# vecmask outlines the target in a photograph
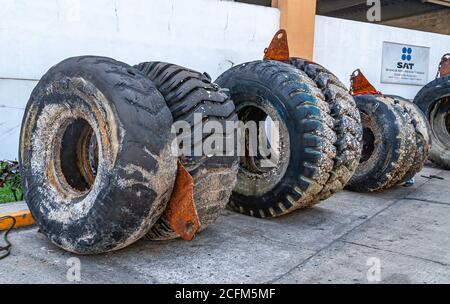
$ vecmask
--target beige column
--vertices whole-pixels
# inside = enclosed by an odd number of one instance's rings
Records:
[[[299,57],[311,60],[313,59],[314,35],[316,7],[316,0],[272,0],[272,6],[279,8],[281,13],[280,24],[280,28],[287,30],[290,53],[290,57]]]

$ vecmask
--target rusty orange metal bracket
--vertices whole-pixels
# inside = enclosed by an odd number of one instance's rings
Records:
[[[288,61],[289,61],[290,57],[287,37],[287,33],[285,30],[281,29],[276,33],[271,42],[269,46],[269,47],[264,50],[264,60]]]
[[[171,198],[165,211],[165,215],[171,228],[183,239],[188,241],[192,240],[200,227],[200,223],[193,197],[193,178],[180,162],[178,160],[178,171],[174,187]]]
[[[286,30],[280,29],[274,36],[268,48],[265,48],[264,53],[265,54],[263,60],[272,60],[284,62],[290,64],[292,59],[293,59],[290,55],[288,43],[288,39]],[[302,60],[308,63],[316,63],[310,60],[302,58],[294,57]]]
[[[382,93],[376,90],[376,89],[367,79],[361,71],[360,69],[356,69],[352,74],[350,78],[351,85],[350,90],[350,94],[353,96],[365,95],[369,94],[376,95],[382,95]]]
[[[444,55],[441,60],[436,78],[442,77],[446,76],[450,74],[450,53],[448,53]]]

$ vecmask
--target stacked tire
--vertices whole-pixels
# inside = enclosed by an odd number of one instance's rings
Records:
[[[164,212],[171,195],[177,173],[178,159],[194,177],[194,198],[202,229],[213,223],[227,203],[236,179],[237,159],[234,155],[202,155],[196,156],[176,155],[172,148],[177,146],[177,138],[172,129],[174,121],[184,120],[191,124],[192,130],[200,127],[191,118],[196,113],[203,114],[203,120],[214,120],[220,123],[236,120],[234,105],[225,93],[205,75],[178,66],[165,63],[144,63],[135,68],[109,58],[92,56],[82,56],[67,59],[53,67],[44,75],[32,93],[26,108],[22,124],[19,155],[25,200],[42,233],[58,246],[68,251],[80,254],[94,254],[117,250],[131,244],[147,234],[151,239],[169,239],[177,237],[167,223]],[[200,139],[200,144],[212,134],[206,133]]]
[[[170,198],[176,175],[177,160],[170,150],[171,144],[175,137],[171,132],[172,116],[164,98],[151,81],[137,70],[123,63],[104,57],[85,56],[66,59],[53,67],[43,76],[32,93],[26,108],[21,130],[19,156],[25,200],[42,233],[58,246],[68,251],[80,254],[95,254],[120,249],[134,242],[146,234],[162,214]]]
[[[198,145],[202,145],[208,137],[213,136],[211,132],[203,132],[202,136],[197,139],[193,136],[196,128],[202,128],[202,124],[213,121],[220,123],[223,127],[223,133],[219,134],[215,132],[214,136],[222,136],[224,140],[234,134],[226,134],[226,121],[236,122],[237,118],[234,104],[223,90],[211,82],[209,76],[177,65],[161,62],[144,62],[135,67],[143,73],[154,83],[165,99],[175,122],[186,121],[191,127],[191,140],[192,150]],[[200,222],[200,231],[204,229],[216,220],[227,205],[236,180],[238,160],[235,153],[225,157],[227,151],[223,150],[210,157],[203,154],[195,156],[193,151],[188,155],[180,155],[180,161],[194,179],[194,200]],[[178,237],[168,224],[167,218],[163,215],[147,234],[147,238],[154,240],[166,240]],[[201,115],[201,119],[197,121],[193,118],[196,114]]]
[[[414,103],[422,110],[429,122],[431,127],[431,135],[433,144],[430,155],[430,160],[437,165],[445,169],[450,170],[450,74],[436,79],[428,84],[419,91],[414,100]]]
[[[354,175],[346,186],[349,190],[361,192],[371,192],[385,190],[409,180],[421,171],[428,157],[431,146],[430,130],[426,118],[417,106],[405,99],[397,96],[367,94],[354,97],[360,111],[363,128],[363,148],[360,163]]]
[[[235,103],[239,120],[243,122],[271,120],[278,123],[278,150],[272,153],[278,155],[276,163],[270,167],[261,167],[262,162],[267,160],[258,154],[253,157],[241,156],[240,164],[236,186],[232,194],[229,205],[232,210],[256,217],[276,217],[300,208],[307,208],[329,197],[334,193],[343,189],[358,165],[361,151],[362,130],[359,112],[353,99],[343,84],[330,72],[320,65],[300,59],[293,59],[287,63],[269,60],[251,62],[235,66],[221,75],[216,81],[218,85],[229,90],[232,99]],[[247,149],[248,143],[246,134],[243,134],[245,145]]]

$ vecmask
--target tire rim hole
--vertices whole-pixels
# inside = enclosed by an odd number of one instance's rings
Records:
[[[188,234],[192,234],[194,228],[194,224],[193,222],[189,220],[190,221],[186,222],[186,233]]]
[[[63,177],[62,181],[68,184],[75,191],[84,193],[89,192],[95,181],[98,168],[98,147],[97,140],[92,128],[88,122],[82,118],[78,118],[68,125],[63,134],[60,146],[59,161]]]
[[[450,148],[450,97],[446,96],[437,100],[434,104],[433,108],[430,113],[430,123],[432,131],[437,140],[443,145],[448,148]]]
[[[362,155],[359,163],[363,163],[369,160],[373,153],[375,149],[375,136],[371,129],[366,127],[364,128],[363,129],[363,146]]]
[[[245,124],[244,130],[242,130],[243,138],[241,143],[245,149],[245,155],[241,157],[240,164],[241,168],[253,173],[260,174],[268,172],[278,165],[280,158],[281,145],[280,140],[280,132],[278,124],[274,119],[260,108],[253,106],[247,106],[238,110],[238,114],[239,120]]]

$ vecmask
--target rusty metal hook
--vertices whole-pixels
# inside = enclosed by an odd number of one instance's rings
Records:
[[[280,29],[274,36],[268,48],[264,50],[265,55],[264,56],[264,60],[288,61],[290,59],[288,42],[286,30]]]
[[[350,78],[351,86],[349,91],[352,96],[364,95],[368,94],[377,95],[382,95],[382,93],[376,90],[376,88],[369,82],[360,69],[356,69],[351,75]]]

